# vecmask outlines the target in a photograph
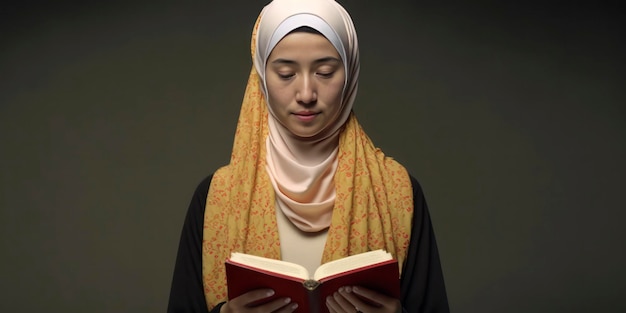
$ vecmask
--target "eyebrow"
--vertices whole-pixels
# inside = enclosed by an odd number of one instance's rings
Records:
[[[313,61],[313,63],[319,63],[334,62],[341,63],[341,60],[337,58],[330,56],[326,57],[324,57]],[[296,64],[297,62],[293,60],[279,58],[271,62],[273,64]]]

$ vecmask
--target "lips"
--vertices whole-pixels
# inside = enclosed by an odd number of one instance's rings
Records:
[[[295,117],[302,121],[310,121],[314,119],[319,113],[311,111],[299,111],[301,112],[297,112],[293,113]]]
[[[301,116],[307,116],[319,114],[313,111],[300,111],[298,112],[293,113],[293,114]]]

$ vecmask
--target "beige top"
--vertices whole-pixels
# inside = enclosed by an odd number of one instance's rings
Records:
[[[277,220],[280,242],[282,260],[302,265],[312,274],[321,264],[321,260],[328,232],[328,228],[318,232],[305,232],[296,227],[285,215],[281,210],[277,208]]]

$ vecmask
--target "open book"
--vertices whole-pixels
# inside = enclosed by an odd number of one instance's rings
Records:
[[[389,253],[382,250],[376,250],[350,256],[323,264],[312,275],[302,266],[294,263],[239,253],[232,253],[230,258],[225,262],[229,300],[249,291],[261,288],[270,288],[275,291],[275,295],[254,305],[258,305],[279,297],[289,297],[300,306],[295,312],[328,312],[325,302],[326,297],[331,295],[343,286],[361,286],[399,299],[400,293],[400,283],[398,263]]]

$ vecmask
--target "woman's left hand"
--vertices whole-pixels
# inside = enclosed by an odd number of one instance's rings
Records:
[[[331,296],[327,297],[326,304],[330,312],[331,313],[402,313],[402,308],[401,303],[399,300],[365,288],[357,286],[347,286],[341,288]],[[364,301],[363,298],[364,298],[370,301]]]

